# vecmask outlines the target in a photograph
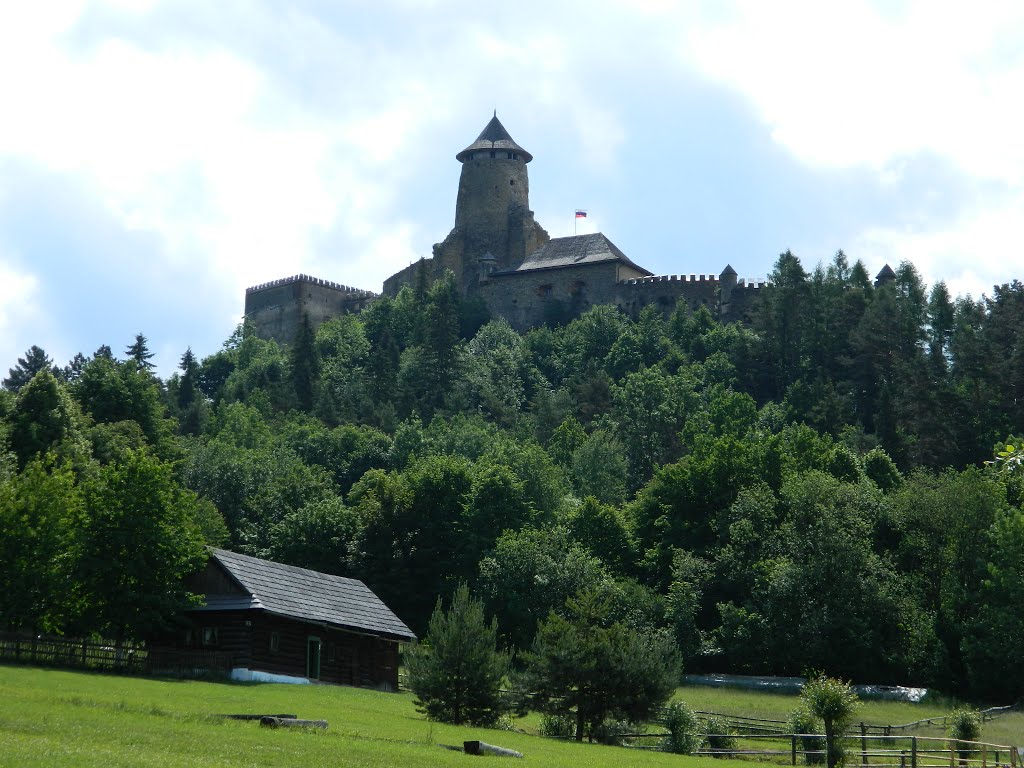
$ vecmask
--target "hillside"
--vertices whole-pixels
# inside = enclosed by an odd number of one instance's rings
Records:
[[[58,368],[36,347],[12,368],[0,397],[0,522],[5,550],[0,609],[11,629],[144,638],[171,619],[188,598],[180,579],[201,565],[208,545],[363,580],[415,631],[422,633],[434,604],[465,581],[496,618],[504,647],[529,649],[538,622],[583,589],[601,593],[615,622],[670,634],[688,670],[799,675],[813,668],[856,682],[919,685],[971,700],[1009,703],[1024,691],[1024,587],[1021,452],[1024,285],[998,285],[991,298],[953,300],[941,283],[928,289],[909,263],[878,287],[841,254],[809,273],[791,253],[781,255],[750,325],[720,324],[704,309],[646,307],[634,317],[601,305],[573,319],[520,334],[459,294],[451,276],[375,301],[362,312],[303,329],[289,348],[239,329],[218,353],[199,361],[186,349],[179,373],[164,382],[152,374],[143,334],[118,358],[108,346]]]

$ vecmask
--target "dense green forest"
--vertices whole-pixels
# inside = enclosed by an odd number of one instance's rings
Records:
[[[981,300],[953,299],[942,282],[928,289],[911,264],[901,264],[894,280],[874,288],[861,262],[850,265],[842,252],[810,273],[788,252],[779,257],[751,326],[719,324],[707,311],[645,309],[634,321],[612,307],[598,306],[562,325],[518,333],[460,294],[451,278],[379,299],[364,312],[303,330],[289,349],[238,329],[218,352],[200,361],[187,349],[177,373],[164,382],[154,375],[142,334],[119,359],[106,347],[59,368],[36,346],[12,368],[0,396],[0,613],[8,628],[144,637],[186,599],[179,576],[198,566],[209,544],[366,581],[413,630],[422,633],[436,601],[466,582],[497,619],[502,644],[527,649],[540,622],[585,587],[605,592],[618,622],[671,631],[689,671],[798,674],[814,669],[859,682],[918,684],[1005,703],[1024,689],[1024,519],[1018,435],[1024,433],[1024,284],[1002,284]]]

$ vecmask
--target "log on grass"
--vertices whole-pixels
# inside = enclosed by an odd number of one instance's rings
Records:
[[[283,719],[297,719],[297,715],[293,714],[222,714],[217,717],[228,719],[248,721],[257,720],[261,720],[265,717],[269,717]]]
[[[517,751],[496,746],[480,741],[464,741],[464,750],[466,754],[477,755],[483,755],[507,757],[523,758],[523,754]]]
[[[292,718],[285,718],[270,716],[264,716],[260,721],[261,727],[268,727],[275,728],[282,727],[315,728],[326,729],[329,723],[325,720],[303,720]]]

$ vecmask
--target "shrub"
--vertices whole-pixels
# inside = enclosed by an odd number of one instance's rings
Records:
[[[957,708],[948,717],[947,724],[948,734],[951,739],[951,748],[956,748],[961,759],[966,759],[970,757],[972,750],[971,746],[959,743],[978,741],[981,735],[982,722],[980,713],[975,710],[967,708]]]
[[[821,721],[804,706],[800,706],[791,713],[788,719],[788,725],[792,733],[804,735],[800,738],[800,747],[804,754],[804,762],[809,765],[824,763],[826,742],[824,736],[811,734],[819,734],[823,728]]]
[[[802,706],[815,716],[821,718],[824,726],[826,741],[826,751],[828,768],[835,768],[843,763],[844,751],[841,738],[846,727],[859,705],[859,700],[849,684],[837,679],[827,677],[821,673],[812,675],[801,691]]]
[[[723,718],[715,716],[710,716],[705,719],[705,728],[706,738],[708,745],[711,749],[727,751],[735,749],[737,745],[737,740],[732,734],[728,721]]]
[[[692,709],[681,701],[673,701],[664,709],[660,722],[670,733],[664,737],[661,746],[662,751],[680,754],[690,754],[700,747],[701,743],[697,719]]]
[[[541,718],[538,730],[540,735],[555,738],[574,738],[576,727],[575,719],[572,715],[550,714],[543,714]]]

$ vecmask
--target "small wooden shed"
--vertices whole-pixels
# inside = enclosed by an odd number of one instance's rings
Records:
[[[177,634],[172,644],[178,647],[227,652],[231,655],[233,679],[287,682],[325,682],[390,690],[398,689],[399,643],[416,640],[414,633],[365,585],[358,580],[326,574],[214,548],[204,570],[190,578],[189,590],[203,596],[203,605],[186,611],[186,627]]]

